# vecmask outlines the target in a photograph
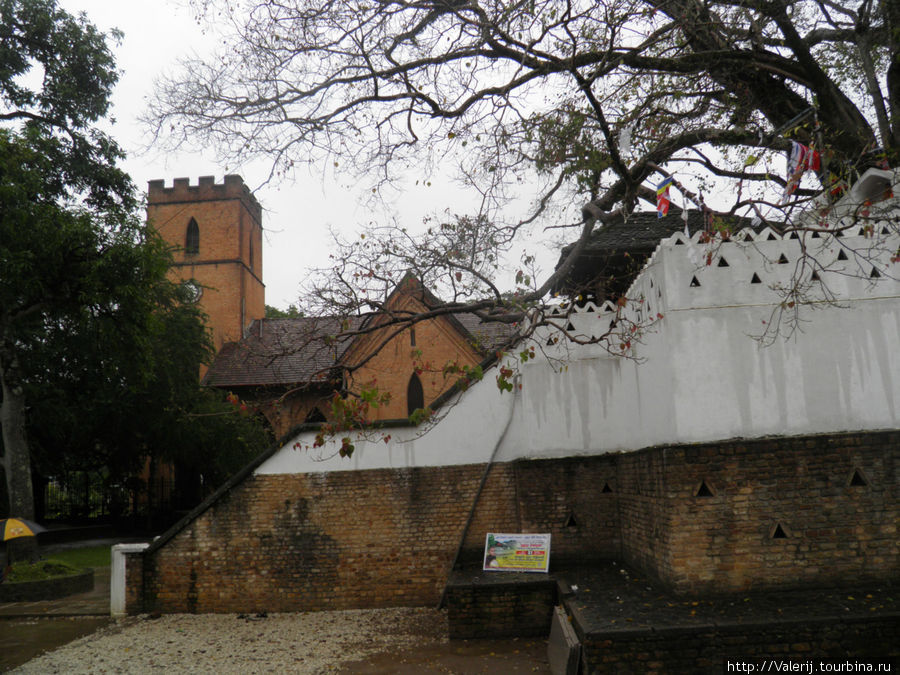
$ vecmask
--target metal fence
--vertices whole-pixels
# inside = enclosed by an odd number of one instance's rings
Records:
[[[143,481],[133,480],[124,484],[111,482],[98,472],[80,471],[50,478],[43,489],[43,519],[69,522],[112,521],[123,519],[142,518],[173,511],[174,479],[160,476],[148,486]]]

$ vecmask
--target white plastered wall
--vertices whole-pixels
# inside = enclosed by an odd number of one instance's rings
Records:
[[[630,351],[634,359],[613,356],[599,346],[552,345],[553,328],[543,328],[534,335],[538,357],[518,366],[520,391],[501,393],[496,384],[496,368],[441,412],[440,421],[427,429],[392,429],[368,438],[354,437],[355,450],[350,460],[337,456],[338,441],[313,449],[313,433],[299,435],[257,469],[258,474],[321,472],[448,465],[607,453],[665,444],[895,428],[900,427],[900,280],[900,264],[890,261],[900,242],[894,234],[888,242],[855,229],[838,238],[830,236],[802,240],[817,261],[817,273],[839,300],[838,304],[820,303],[800,308],[801,327],[792,333],[785,325],[773,343],[765,347],[751,337],[762,333],[780,299],[776,289],[796,273],[808,280],[813,268],[799,267],[801,240],[783,238],[772,231],[738,233],[731,242],[702,243],[679,234],[661,243],[628,294],[645,302],[628,309],[632,318],[642,320],[663,315]],[[559,308],[559,324],[585,336],[604,333],[616,311],[608,303],[601,308],[590,304],[574,312]],[[809,297],[823,297],[820,284],[812,283]],[[896,213],[896,201],[880,205],[886,214]],[[871,267],[888,273],[871,279]],[[851,253],[846,261],[837,259],[841,250]],[[868,250],[864,258],[851,252]]]

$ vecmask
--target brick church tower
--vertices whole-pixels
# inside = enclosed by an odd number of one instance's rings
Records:
[[[264,285],[262,279],[262,244],[261,207],[239,175],[226,175],[223,184],[216,184],[213,176],[200,177],[196,186],[190,186],[188,178],[176,178],[172,187],[166,188],[163,180],[149,180],[147,213],[148,221],[174,249],[174,261],[170,274],[171,279],[187,284],[208,318],[207,323],[212,335],[214,348],[218,352],[225,343],[240,340],[250,322],[265,316]]]

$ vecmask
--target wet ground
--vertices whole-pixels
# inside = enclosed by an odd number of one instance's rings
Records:
[[[681,626],[744,624],[827,616],[844,617],[857,616],[900,615],[900,587],[895,583],[880,583],[860,587],[796,591],[787,590],[716,597],[676,596],[662,590],[638,573],[609,562],[584,569],[559,572],[555,576],[573,588],[566,603],[575,621],[585,633]],[[546,640],[530,639],[439,641],[446,634],[446,627],[423,636],[419,647],[388,650],[355,662],[345,662],[337,672],[370,674],[550,672],[546,654]],[[21,665],[43,652],[51,650],[109,624],[109,568],[96,568],[94,590],[54,601],[0,604],[0,673]]]
[[[27,662],[45,652],[68,643],[78,638],[91,633],[111,623],[108,617],[52,617],[50,618],[0,618],[0,672],[6,672]]]
[[[447,644],[425,646],[420,649],[408,650],[402,652],[378,654],[359,661],[345,663],[336,672],[341,674],[380,675],[415,675],[421,673],[457,673],[461,674],[492,673],[551,673],[547,658],[547,644],[545,640],[523,639],[497,640],[452,640]]]
[[[95,568],[95,583],[92,591],[50,601],[17,602],[0,604],[0,674],[24,664],[43,653],[53,650],[110,624],[109,611],[109,567]],[[417,673],[550,673],[545,641],[532,639],[476,640],[457,640],[436,644],[434,639],[440,636],[423,636],[423,645],[419,648],[375,654],[363,660],[346,663],[336,672],[365,674],[394,673],[410,675]],[[90,541],[68,546],[96,545],[105,542]],[[446,637],[446,627],[442,624],[441,634]]]
[[[109,597],[110,567],[94,568],[94,588],[90,591],[55,600],[5,603],[0,604],[0,672],[5,672],[20,665],[45,652],[59,647],[109,624]],[[105,544],[111,545],[120,541],[93,540],[42,547],[40,555],[45,556],[59,550]]]
[[[892,616],[900,615],[900,580],[811,589],[770,589],[764,592],[747,591],[743,593],[723,595],[676,595],[661,588],[636,571],[609,561],[586,568],[561,572],[555,575],[574,590],[565,602],[575,622],[585,633],[670,627],[755,624],[788,620],[815,619],[830,616],[838,618]]]

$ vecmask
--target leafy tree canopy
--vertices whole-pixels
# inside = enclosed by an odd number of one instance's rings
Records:
[[[102,465],[120,473],[134,468],[143,453],[173,458],[187,446],[199,453],[197,444],[176,445],[205,419],[211,404],[200,394],[197,379],[199,365],[210,353],[201,318],[165,275],[170,259],[163,243],[147,229],[137,214],[138,200],[130,178],[116,166],[122,154],[116,143],[93,125],[107,113],[109,95],[117,77],[106,37],[85,20],[60,10],[52,0],[0,0],[0,209],[0,421],[9,513],[33,518],[31,475],[32,464],[47,473]],[[231,412],[225,402],[218,402],[218,415]],[[209,434],[208,428],[193,435]]]
[[[266,318],[299,318],[304,315],[303,311],[298,308],[296,304],[291,304],[284,310],[280,309],[280,308],[268,305],[265,306],[265,312]]]

